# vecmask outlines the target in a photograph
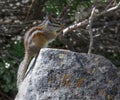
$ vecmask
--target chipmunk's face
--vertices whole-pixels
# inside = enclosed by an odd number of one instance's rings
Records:
[[[55,31],[55,32],[61,29],[63,25],[59,22],[61,21],[55,19],[51,17],[48,17],[45,21],[46,27],[51,31]]]

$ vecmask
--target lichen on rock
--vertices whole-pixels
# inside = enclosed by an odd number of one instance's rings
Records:
[[[29,72],[23,82],[19,90],[15,100],[120,100],[120,79],[118,69],[108,60],[104,57],[99,55],[92,54],[89,56],[88,54],[84,53],[78,53],[66,50],[57,49],[43,48],[45,49],[41,49],[40,53],[36,61],[35,65]]]

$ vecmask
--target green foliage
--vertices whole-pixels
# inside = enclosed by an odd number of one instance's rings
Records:
[[[10,46],[12,47],[7,48],[10,54],[18,58],[19,58],[23,57],[24,53],[24,49],[23,42],[18,41],[14,41],[14,45]],[[13,50],[14,50],[14,51],[13,52]]]
[[[12,89],[12,91],[16,91],[16,83],[17,69],[20,61],[19,58],[21,58],[23,55],[23,49],[24,51],[23,46],[23,44],[17,41],[15,41],[14,44],[13,44],[9,47],[5,49],[8,51],[8,52],[6,56],[5,56],[1,59],[0,60],[1,61],[0,64],[0,84],[1,82],[0,88],[2,88],[4,92],[10,92]]]

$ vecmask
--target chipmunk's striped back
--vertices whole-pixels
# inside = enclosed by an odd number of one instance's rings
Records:
[[[61,28],[61,25],[57,23],[53,23],[56,21],[51,21],[53,20],[49,17],[45,19],[42,24],[37,26],[33,27],[26,32],[25,35],[24,40],[25,54],[24,58],[19,67],[18,71],[17,82],[17,84],[18,88],[21,82],[22,82],[25,77],[25,74],[28,66],[32,57],[36,57],[38,54],[41,48],[46,47],[48,43],[55,39],[57,35],[56,32],[57,30]]]

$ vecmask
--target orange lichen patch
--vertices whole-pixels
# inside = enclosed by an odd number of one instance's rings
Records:
[[[77,85],[76,83],[77,87],[79,87],[84,83],[86,79],[85,78],[81,78],[77,80]]]
[[[67,74],[63,76],[63,78],[62,82],[63,86],[70,86],[70,81],[71,75],[69,74]]]

